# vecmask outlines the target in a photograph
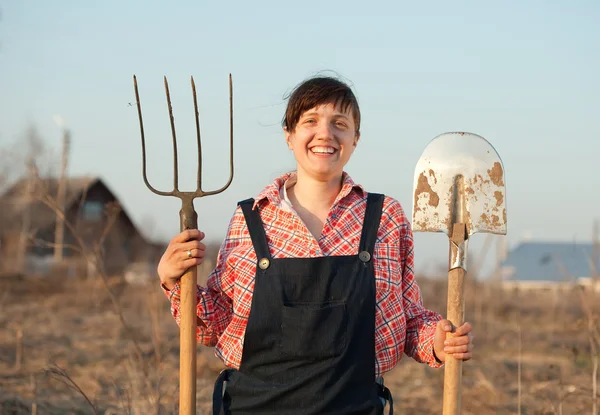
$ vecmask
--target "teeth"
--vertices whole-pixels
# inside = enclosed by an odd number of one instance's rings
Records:
[[[329,154],[333,154],[335,150],[331,147],[314,147],[310,150],[316,153]]]

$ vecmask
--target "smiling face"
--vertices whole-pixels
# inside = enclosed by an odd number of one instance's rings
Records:
[[[294,153],[297,164],[298,176],[304,176],[321,181],[340,180],[344,168],[351,156],[356,146],[360,136],[351,110],[347,107],[345,112],[339,103],[319,105],[302,113],[293,131],[289,131],[285,127],[285,135],[288,146]]]
[[[359,106],[356,98],[350,87],[346,83],[331,77],[316,77],[307,80],[298,85],[290,95],[288,105],[282,123],[289,148],[293,150],[297,163],[298,176],[308,176],[320,181],[328,181],[340,179],[344,168],[355,148],[360,136],[360,128],[361,118]]]

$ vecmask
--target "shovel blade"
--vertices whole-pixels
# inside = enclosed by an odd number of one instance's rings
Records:
[[[413,202],[413,230],[420,232],[442,232],[451,236],[454,223],[465,223],[469,235],[480,232],[504,235],[506,231],[506,203],[504,169],[502,161],[495,149],[489,142],[479,135],[463,132],[454,132],[439,135],[429,142],[415,168]]]

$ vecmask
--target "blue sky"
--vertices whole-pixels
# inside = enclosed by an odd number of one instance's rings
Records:
[[[212,240],[222,238],[236,201],[256,195],[274,176],[294,168],[294,160],[284,142],[279,122],[286,106],[283,97],[295,84],[320,71],[334,71],[353,83],[363,114],[361,142],[346,170],[370,191],[384,192],[398,199],[411,216],[413,171],[420,154],[432,138],[446,131],[468,131],[487,137],[503,159],[507,185],[509,248],[528,236],[538,240],[590,241],[593,220],[599,218],[600,88],[600,3],[592,1],[465,2],[335,1],[316,3],[270,1],[236,2],[121,2],[109,0],[100,2],[18,0],[0,2],[0,148],[13,148],[29,125],[35,125],[45,142],[55,169],[60,151],[61,131],[53,121],[55,114],[64,118],[73,135],[70,175],[99,175],[121,199],[134,220],[155,237],[169,238],[178,231],[178,201],[153,195],[142,182],[140,137],[131,76],[137,74],[148,143],[150,180],[156,187],[167,189],[173,184],[169,125],[162,82],[163,74],[169,79],[179,140],[181,188],[194,187],[195,160],[193,112],[189,76],[196,77],[204,148],[206,189],[220,187],[227,177],[228,99],[227,76],[233,74],[235,117],[235,179],[225,194],[196,201],[200,227]],[[448,239],[442,234],[415,234],[417,264],[423,272],[445,263]],[[469,249],[476,255],[486,237],[476,234]]]

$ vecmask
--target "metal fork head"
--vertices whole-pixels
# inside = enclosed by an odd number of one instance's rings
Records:
[[[149,182],[147,177],[146,158],[146,147],[142,113],[136,75],[133,76],[135,94],[139,120],[142,144],[142,158],[143,180],[147,187],[154,193],[163,196],[172,196],[181,199],[182,203],[182,207],[180,211],[181,230],[197,228],[197,215],[194,209],[193,200],[196,198],[218,194],[226,190],[232,182],[234,173],[233,154],[233,103],[232,80],[231,74],[229,74],[229,99],[230,121],[229,155],[230,173],[229,178],[224,186],[216,190],[206,191],[202,189],[202,149],[200,131],[199,114],[197,100],[195,83],[193,77],[191,77],[191,83],[194,106],[198,156],[197,183],[197,187],[195,191],[180,191],[178,177],[178,164],[177,141],[173,114],[168,83],[166,76],[164,78],[164,83],[171,127],[173,148],[174,172],[174,183],[173,190],[169,191],[160,191],[153,187]]]

